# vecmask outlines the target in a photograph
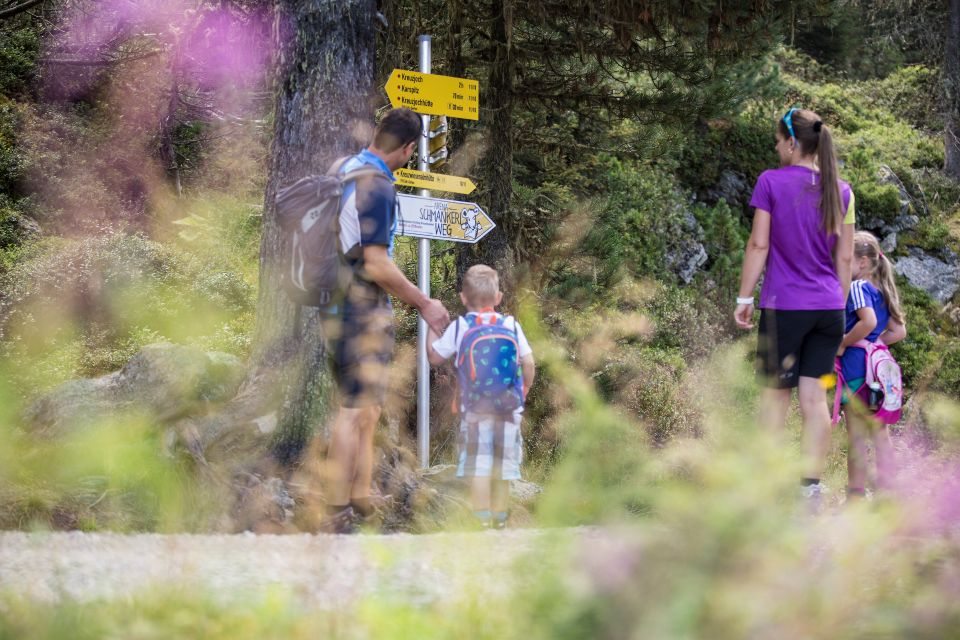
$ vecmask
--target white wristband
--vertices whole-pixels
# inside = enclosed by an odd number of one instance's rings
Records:
[[[737,297],[736,301],[738,305],[753,305],[755,300],[754,301],[754,297]]]

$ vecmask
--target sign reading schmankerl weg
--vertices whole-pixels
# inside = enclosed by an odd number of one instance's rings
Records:
[[[474,203],[400,194],[398,198],[400,219],[398,225],[400,235],[422,238],[470,243],[476,243],[496,226],[487,213]]]
[[[393,107],[406,107],[420,114],[437,115],[475,120],[479,120],[479,82],[469,79],[404,70],[394,69],[386,86],[388,96]]]

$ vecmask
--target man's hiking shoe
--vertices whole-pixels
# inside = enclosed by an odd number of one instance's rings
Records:
[[[357,532],[359,519],[352,507],[349,506],[333,514],[328,515],[321,523],[318,531],[322,533],[341,534],[352,534]]]

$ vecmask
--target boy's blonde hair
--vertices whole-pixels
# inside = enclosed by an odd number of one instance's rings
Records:
[[[870,261],[871,269],[870,275],[876,282],[885,300],[891,318],[898,323],[903,324],[905,319],[894,277],[894,271],[892,265],[883,253],[875,236],[867,231],[857,231],[854,236],[854,255],[858,258],[866,257]]]
[[[499,278],[496,270],[486,265],[481,264],[470,267],[464,275],[462,285],[462,292],[470,305],[475,307],[492,306],[496,303],[497,295],[499,291]]]

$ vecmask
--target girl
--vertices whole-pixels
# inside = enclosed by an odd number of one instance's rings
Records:
[[[755,209],[751,235],[744,256],[740,291],[734,316],[739,327],[749,329],[753,327],[754,291],[762,273],[764,278],[760,302],[758,365],[768,386],[761,395],[761,422],[783,428],[793,388],[797,387],[804,429],[805,470],[802,485],[815,510],[820,500],[820,478],[829,442],[830,419],[822,377],[833,374],[835,356],[844,334],[844,304],[849,286],[853,259],[854,200],[849,185],[839,179],[831,132],[815,112],[791,108],[778,122],[775,141],[781,167],[760,174],[750,202]]]
[[[838,354],[847,396],[863,397],[866,374],[866,355],[864,349],[851,346],[863,339],[890,345],[906,337],[905,320],[895,283],[892,266],[883,253],[876,238],[870,232],[860,231],[854,237],[854,260],[852,274],[854,279],[846,306],[846,330]],[[863,497],[865,493],[867,439],[872,436],[877,463],[876,485],[878,489],[888,489],[892,468],[892,446],[884,424],[874,419],[862,405],[850,402],[845,411],[849,440],[847,498]]]

